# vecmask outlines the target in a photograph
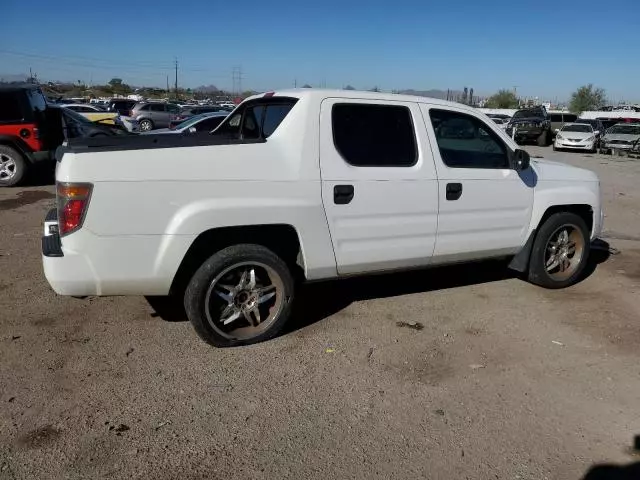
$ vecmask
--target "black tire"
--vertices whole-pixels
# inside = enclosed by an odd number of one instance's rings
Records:
[[[560,212],[551,215],[539,228],[533,245],[529,263],[528,278],[530,282],[549,289],[565,288],[578,282],[588,262],[590,250],[590,237],[588,228],[584,220],[579,216],[570,212]],[[547,252],[549,248],[549,243],[564,227],[571,230],[570,239],[577,245],[572,256],[569,261],[575,260],[564,275],[562,271],[554,274],[547,271]],[[580,253],[579,259],[574,257]]]
[[[9,187],[18,185],[24,178],[26,176],[28,165],[22,154],[13,148],[5,145],[0,145],[0,187]]]
[[[543,147],[543,146],[547,146],[550,144],[549,139],[549,134],[548,130],[544,130],[537,139],[537,145]]]
[[[553,151],[557,151],[559,150],[555,145],[554,143],[553,145]]]
[[[140,131],[149,131],[153,130],[154,126],[153,120],[147,119],[146,118],[139,121],[139,127]]]
[[[217,347],[227,347],[252,344],[267,340],[277,335],[285,325],[290,315],[294,292],[294,280],[290,270],[284,261],[270,250],[260,245],[248,244],[241,244],[226,248],[216,253],[206,260],[191,278],[184,295],[184,304],[187,315],[198,335],[206,342]],[[215,314],[216,318],[209,322],[207,300],[209,293],[214,300],[220,301],[212,292],[213,282],[227,278],[225,272],[232,276],[235,272],[235,268],[252,268],[244,264],[256,265],[258,269],[264,266],[271,270],[267,279],[272,280],[271,275],[279,276],[277,284],[281,287],[280,297],[275,294],[272,307],[265,303],[269,313],[265,320],[256,326],[250,326],[248,320],[239,316],[231,323],[239,325],[234,331],[222,325],[219,316],[225,313]],[[238,297],[246,290],[242,288],[242,292],[230,293],[227,308],[238,303]],[[252,303],[259,309],[260,302],[256,301]],[[276,309],[272,319],[272,309]]]

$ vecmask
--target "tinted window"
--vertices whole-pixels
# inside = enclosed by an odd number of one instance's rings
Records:
[[[263,101],[257,101],[244,104],[236,110],[234,114],[225,119],[214,133],[216,135],[225,136],[229,138],[242,139],[255,139],[266,138],[270,136],[280,124],[298,100],[296,99],[281,97]]]
[[[385,166],[395,166],[406,167],[414,165],[417,160],[417,148],[410,110],[406,107],[400,106],[365,104],[335,104],[332,109],[332,124],[334,144],[341,156],[351,165],[376,167]]]
[[[211,131],[217,127],[226,117],[211,117],[204,120],[200,122],[195,125],[197,131]]]
[[[268,138],[276,129],[287,115],[292,108],[294,104],[284,104],[282,105],[270,105],[266,106],[263,123],[262,131],[265,138]]]
[[[577,115],[571,114],[563,114],[563,121],[566,122],[573,122],[577,119]]]
[[[13,91],[15,92],[0,92],[0,121],[4,122],[9,121],[19,121],[23,119],[23,113],[19,99],[22,95],[21,92]]]
[[[562,115],[560,114],[551,114],[550,116],[551,122],[562,122]]]
[[[151,105],[149,104],[147,104],[140,107],[139,108],[140,111],[149,111],[151,109]]]
[[[149,109],[153,112],[164,112],[165,110],[165,105],[163,104],[151,104]]]
[[[479,119],[470,115],[444,110],[430,110],[430,117],[435,133],[442,160],[448,166],[454,168],[509,168],[509,164],[506,146],[499,138],[492,129]]]
[[[180,108],[177,105],[173,104],[166,104],[166,110],[170,112],[171,113],[179,113]]]
[[[29,97],[32,108],[41,112],[44,112],[46,108],[46,100],[40,89],[29,89]]]

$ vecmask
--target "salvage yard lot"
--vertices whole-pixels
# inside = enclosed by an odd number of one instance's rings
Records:
[[[143,298],[91,298],[82,300],[58,297],[49,289],[41,270],[40,241],[43,217],[54,201],[52,185],[0,190],[0,478],[259,478],[359,478],[580,479],[592,465],[605,462],[632,463],[632,438],[640,433],[640,347],[640,159],[552,152],[551,148],[527,147],[531,153],[593,169],[601,178],[605,215],[605,238],[613,254],[597,255],[602,262],[588,279],[571,289],[550,291],[525,283],[506,272],[501,261],[305,286],[301,294],[291,328],[285,335],[256,346],[214,350],[198,339],[188,322],[170,322],[160,318]]]

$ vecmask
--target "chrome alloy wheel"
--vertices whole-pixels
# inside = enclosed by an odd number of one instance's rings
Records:
[[[17,168],[15,160],[10,156],[4,153],[0,153],[0,180],[11,180],[16,174]]]
[[[585,248],[585,240],[578,227],[574,225],[563,225],[556,230],[549,238],[546,245],[544,258],[546,271],[553,280],[561,281],[571,277],[578,268],[582,260]]]
[[[258,336],[269,328],[276,320],[282,311],[285,304],[283,281],[273,268],[258,262],[243,262],[232,265],[221,272],[211,283],[207,291],[205,299],[205,312],[208,323],[218,333],[228,338],[246,340]]]

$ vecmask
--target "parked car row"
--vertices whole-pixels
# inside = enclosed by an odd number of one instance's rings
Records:
[[[65,105],[50,104],[36,84],[0,86],[0,187],[12,186],[20,183],[32,169],[41,164],[45,164],[53,159],[55,150],[67,139],[124,135],[128,133],[114,122],[110,125],[92,121]]]

